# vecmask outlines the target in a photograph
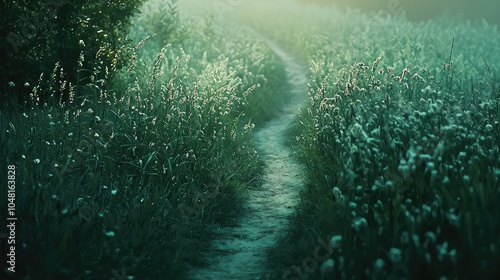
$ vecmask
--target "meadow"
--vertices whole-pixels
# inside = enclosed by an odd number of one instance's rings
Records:
[[[98,51],[88,55],[89,37],[77,38],[81,50],[74,58],[76,67],[72,81],[57,62],[37,80],[22,86],[24,97],[13,80],[2,85],[0,110],[1,178],[7,178],[7,165],[16,165],[17,273],[2,271],[4,279],[189,279],[191,267],[207,265],[215,229],[239,216],[251,189],[257,188],[264,167],[252,137],[255,129],[279,115],[286,98],[277,94],[286,76],[282,61],[263,40],[237,24],[209,15],[191,15],[178,10],[175,0],[159,7],[150,0],[131,18],[127,33],[129,44],[119,63],[107,65],[111,52]],[[235,10],[230,17],[262,34],[308,65],[308,93],[287,136],[297,158],[305,167],[304,187],[287,232],[268,253],[269,279],[495,279],[500,276],[500,100],[500,33],[494,25],[447,17],[416,23],[399,16],[390,18],[350,10],[332,17],[327,9],[303,18],[290,16],[299,10],[286,10],[278,15],[259,10],[260,18]],[[7,208],[7,191],[0,192],[2,221]]]
[[[403,17],[380,17],[352,11],[340,17],[323,17],[305,29],[302,25],[293,32],[282,32],[284,26],[266,28],[269,22],[259,25],[292,51],[309,62],[309,101],[299,113],[297,122],[290,135],[299,158],[306,165],[307,175],[296,217],[292,219],[290,232],[269,255],[269,263],[276,267],[275,279],[495,279],[500,273],[496,264],[500,261],[498,252],[500,225],[499,221],[500,177],[500,90],[498,76],[500,38],[496,27],[483,22],[467,22],[453,17],[424,22],[410,22]],[[295,23],[284,19],[281,24],[290,25]]]
[[[212,228],[235,215],[248,187],[256,184],[261,164],[254,148],[247,139],[255,125],[272,117],[278,98],[268,98],[284,75],[276,56],[265,44],[230,26],[212,22],[210,18],[195,18],[179,14],[175,5],[167,6],[153,13],[146,4],[141,13],[132,18],[130,37],[132,43],[126,67],[114,69],[99,67],[99,53],[93,58],[85,57],[83,51],[78,58],[77,76],[90,72],[89,78],[76,84],[63,80],[64,70],[56,64],[52,73],[45,73],[33,87],[28,100],[20,102],[14,98],[1,110],[2,152],[2,176],[6,177],[7,164],[16,166],[17,178],[16,208],[19,221],[16,239],[22,242],[17,248],[17,279],[109,279],[123,274],[140,279],[182,279],[187,271],[187,264],[202,262],[202,253],[208,251]],[[56,89],[68,88],[69,95],[65,98],[55,95]],[[7,209],[7,192],[0,194],[2,209]],[[41,98],[42,85],[48,85],[49,98]],[[80,45],[90,44],[83,37]],[[98,66],[91,69],[87,60]]]

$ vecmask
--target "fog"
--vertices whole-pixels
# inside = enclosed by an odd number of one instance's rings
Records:
[[[208,0],[179,0],[180,6],[191,13],[205,13],[210,12],[216,15],[238,19],[260,18],[275,19],[285,15],[298,17],[302,20],[309,18],[314,18],[321,14],[327,14],[331,16],[349,9],[358,9],[367,14],[380,13],[388,15],[399,15],[404,14],[408,19],[416,21],[432,19],[445,14],[449,16],[458,16],[464,20],[479,21],[484,19],[490,23],[500,25],[500,19],[498,12],[500,8],[500,1],[496,0],[423,0]]]

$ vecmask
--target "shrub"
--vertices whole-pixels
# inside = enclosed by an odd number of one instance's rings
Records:
[[[135,12],[138,6],[142,4],[143,0],[99,1],[91,0],[75,3],[64,0],[55,0],[50,2],[34,0],[26,0],[11,2],[2,2],[2,25],[0,46],[4,50],[0,56],[1,74],[0,79],[2,91],[0,97],[4,100],[8,100],[15,94],[20,100],[22,106],[29,98],[29,92],[38,81],[41,73],[51,73],[55,63],[58,63],[60,75],[58,82],[66,81],[72,84],[80,84],[89,83],[91,79],[101,79],[104,75],[105,68],[120,68],[123,64],[122,59],[127,60],[125,53],[127,45],[126,34],[130,18]],[[80,71],[77,76],[78,65],[77,61],[82,55],[90,68],[99,70],[99,76],[93,78],[88,71]],[[67,88],[56,88],[57,94],[67,98],[69,93]],[[45,94],[40,94],[40,98],[47,98],[51,93],[47,85],[41,85]],[[12,82],[15,86],[9,86],[8,82]]]

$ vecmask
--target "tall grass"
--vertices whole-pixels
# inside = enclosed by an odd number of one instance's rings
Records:
[[[40,87],[34,85],[27,108],[22,110],[16,107],[1,111],[0,130],[2,134],[2,178],[6,173],[6,163],[17,167],[17,255],[17,277],[25,279],[109,279],[123,274],[140,279],[183,279],[190,264],[202,264],[209,251],[212,229],[237,213],[247,187],[254,183],[261,166],[259,158],[249,139],[255,121],[263,121],[272,111],[273,103],[263,103],[283,72],[268,47],[228,26],[214,27],[194,18],[179,18],[176,26],[185,26],[182,37],[175,32],[167,46],[160,33],[153,37],[138,26],[147,26],[152,22],[139,18],[134,23],[132,38],[137,38],[137,46],[131,50],[130,64],[122,69],[86,69],[86,61],[80,58],[78,71],[91,73],[88,85],[60,83],[58,77],[64,77],[64,69],[56,65],[53,72],[42,75],[39,82],[51,84],[53,88],[68,87],[70,94],[67,100],[58,99],[55,94],[41,102],[38,96]],[[1,192],[0,206],[6,210],[6,192]],[[253,109],[256,103],[267,105],[258,110]],[[104,75],[105,79],[94,79]]]
[[[270,255],[270,262],[278,265],[275,276],[280,279],[439,279],[495,279],[500,273],[496,265],[499,261],[500,169],[500,117],[498,109],[500,89],[496,78],[498,61],[499,32],[487,25],[475,25],[446,20],[421,23],[411,23],[402,18],[369,18],[357,13],[348,13],[348,17],[332,20],[310,33],[276,33],[290,48],[310,60],[309,103],[301,112],[297,122],[296,137],[301,160],[306,164],[307,178],[296,217],[292,220],[290,233]],[[330,244],[320,250],[329,256],[315,265],[308,257],[317,253],[318,241],[326,239]]]

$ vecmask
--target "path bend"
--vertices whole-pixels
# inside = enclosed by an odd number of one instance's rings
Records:
[[[286,131],[295,119],[298,109],[307,95],[307,71],[296,60],[277,45],[269,40],[265,40],[270,47],[281,59],[285,67],[287,83],[283,88],[283,98],[288,99],[282,110],[281,114],[255,130],[254,135],[258,151],[265,164],[261,187],[250,190],[249,199],[244,203],[242,213],[235,225],[222,227],[215,234],[219,237],[212,243],[213,249],[209,265],[191,271],[191,280],[232,280],[267,279],[266,263],[268,249],[276,245],[276,242],[288,228],[288,221],[294,210],[302,184],[302,166],[297,162],[290,149],[285,143]]]

